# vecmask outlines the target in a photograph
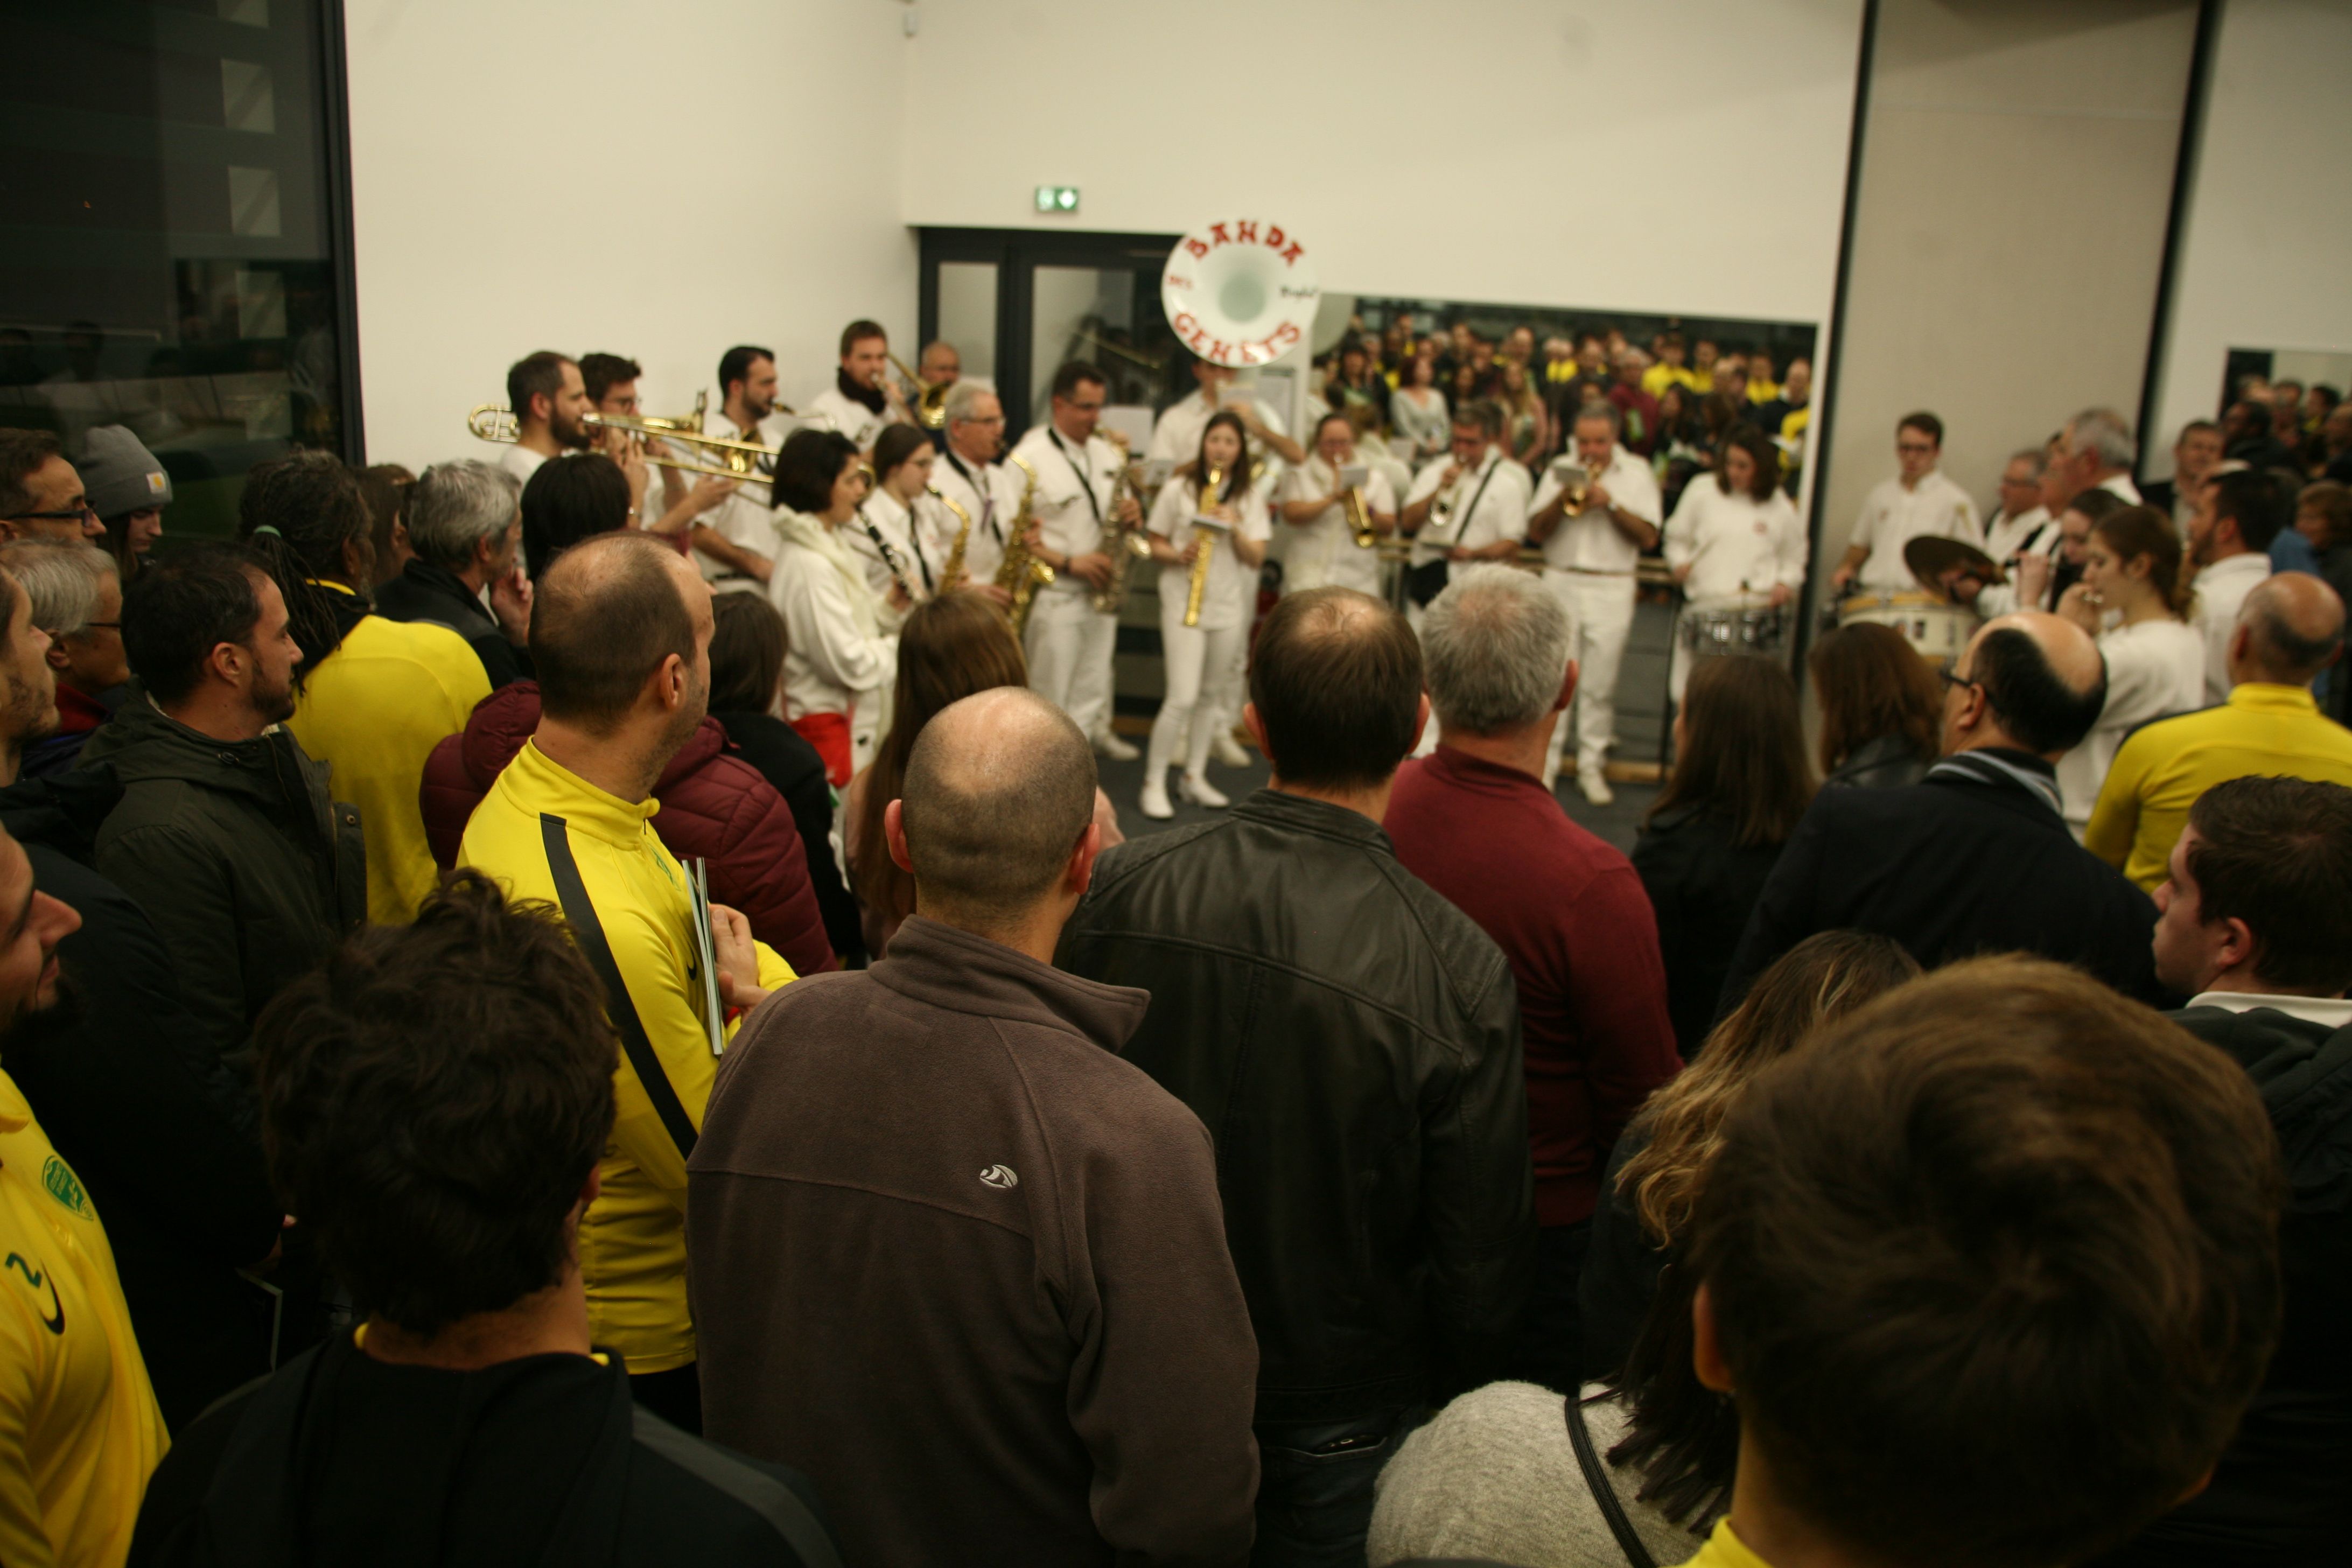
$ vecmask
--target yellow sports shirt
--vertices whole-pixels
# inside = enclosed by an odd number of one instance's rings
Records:
[[[118,1568],[126,1559],[145,1484],[168,1447],[168,1436],[133,1334],[105,1231],[73,1171],[53,1149],[13,1081],[0,1072],[0,1563],[10,1568]]]
[[[1717,1522],[1713,1532],[1697,1555],[1689,1560],[1680,1568],[1770,1568],[1769,1564],[1743,1542],[1733,1531],[1729,1518],[1726,1517]]]

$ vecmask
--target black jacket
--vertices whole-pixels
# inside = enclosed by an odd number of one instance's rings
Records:
[[[1449,1396],[1496,1376],[1528,1293],[1536,1237],[1516,990],[1503,952],[1475,923],[1401,867],[1380,825],[1342,807],[1262,789],[1211,822],[1127,842],[1100,858],[1091,890],[1066,930],[1056,963],[1084,977],[1150,991],[1151,1007],[1124,1053],[1194,1110],[1214,1139],[1228,1239],[1261,1350],[1256,1418],[1262,1426],[1340,1421]]]
[[[72,1001],[53,1017],[58,1027],[21,1028],[10,1041],[5,1064],[60,1153],[76,1168],[102,1215],[140,1348],[167,1424],[177,1431],[214,1401],[268,1369],[268,1298],[236,1272],[262,1259],[278,1238],[282,1211],[272,1192],[258,1143],[233,1125],[227,1108],[239,1100],[234,1081],[208,1093],[205,1074],[227,1075],[184,1003],[172,958],[140,906],[88,866],[96,827],[122,793],[111,772],[102,767],[0,789],[0,824],[26,847],[37,888],[73,907],[83,922],[58,949]]]
[[[2284,1303],[2281,1339],[2262,1384],[2207,1489],[2162,1519],[2105,1563],[2143,1568],[2177,1564],[2299,1565],[2334,1559],[2352,1530],[2352,1026],[2334,1028],[2265,1007],[2242,1012],[2204,1005],[2172,1015],[2182,1026],[2238,1059],[2253,1079],[2278,1134],[2292,1194],[2280,1237]]]
[[[736,711],[714,714],[735,750],[772,784],[787,804],[802,843],[810,879],[829,942],[845,967],[862,966],[866,956],[858,903],[846,886],[830,843],[835,806],[822,757],[812,744],[782,721],[766,713]]]
[[[2023,752],[1967,752],[1938,764],[1922,784],[1900,788],[1823,790],[1817,795],[1762,892],[1727,977],[1718,1013],[1736,1007],[1756,975],[1806,937],[1832,929],[1864,930],[1892,937],[1929,969],[1981,953],[2021,951],[2079,966],[2129,997],[2159,1001],[2150,946],[2157,913],[2149,896],[2073,840],[2054,802],[2003,773],[2000,763],[2043,781],[2055,780],[2051,765]]]
[[[1823,782],[1825,786],[1853,787],[1896,787],[1915,784],[1922,781],[1934,759],[1923,759],[1912,751],[1900,732],[1883,735],[1854,747]]]
[[[1661,1274],[1669,1258],[1669,1249],[1654,1245],[1631,1199],[1618,1190],[1623,1167],[1650,1142],[1648,1129],[1636,1126],[1621,1136],[1609,1159],[1587,1250],[1577,1281],[1580,1319],[1582,1375],[1588,1380],[1614,1377],[1637,1341],[1656,1295]]]
[[[373,612],[392,621],[441,625],[462,636],[480,660],[493,689],[533,674],[528,654],[509,641],[492,616],[484,609],[478,597],[456,574],[417,557],[406,562],[401,575],[374,588]]]
[[[805,1479],[690,1437],[633,1405],[623,1364],[562,1353],[530,1356],[470,1373],[376,1363],[341,1334],[207,1413],[173,1445],[148,1487],[128,1561],[162,1568],[289,1568],[295,1564],[432,1563],[450,1568],[709,1565],[713,1568],[838,1568],[838,1559]]]
[[[1711,1027],[1724,981],[1750,914],[1782,851],[1782,845],[1734,846],[1732,823],[1722,816],[1685,807],[1661,814],[1643,827],[1631,858],[1655,910],[1667,984],[1668,1006],[1682,1057],[1694,1059]]]

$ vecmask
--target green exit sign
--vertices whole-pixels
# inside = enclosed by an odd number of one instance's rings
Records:
[[[1079,193],[1076,186],[1038,185],[1035,189],[1035,208],[1038,213],[1070,214],[1078,211]]]

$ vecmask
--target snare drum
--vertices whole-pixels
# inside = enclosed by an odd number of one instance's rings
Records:
[[[1684,646],[1693,657],[1780,657],[1785,631],[1784,611],[1777,608],[1734,607],[1712,609],[1685,608],[1677,630]]]
[[[1874,593],[1852,596],[1838,604],[1839,624],[1867,622],[1885,625],[1897,631],[1929,663],[1948,667],[1959,658],[1980,621],[1974,610],[1922,591],[1896,593]]]

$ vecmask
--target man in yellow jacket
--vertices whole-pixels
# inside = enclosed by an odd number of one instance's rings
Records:
[[[0,1072],[0,1563],[17,1568],[119,1568],[128,1553],[142,1490],[169,1444],[137,1343],[104,1228],[73,1169],[54,1151],[14,1081]],[[17,843],[0,829],[0,1037],[39,1024],[36,1016],[57,1003],[57,945],[81,924],[75,910],[36,889],[31,863]]]
[[[579,1247],[594,1343],[625,1357],[637,1400],[688,1431],[700,1430],[695,1333],[685,1286],[686,1161],[698,1132],[729,1019],[794,977],[781,957],[753,939],[736,910],[710,906],[708,959],[695,884],[653,831],[652,785],[707,711],[712,590],[675,552],[642,533],[613,533],[588,540],[561,555],[537,584],[529,647],[541,681],[541,724],[476,809],[462,841],[458,861],[495,877],[513,898],[558,904],[600,978],[625,1048],[616,1077],[617,1124],[599,1168],[601,1191],[581,1223]]]

